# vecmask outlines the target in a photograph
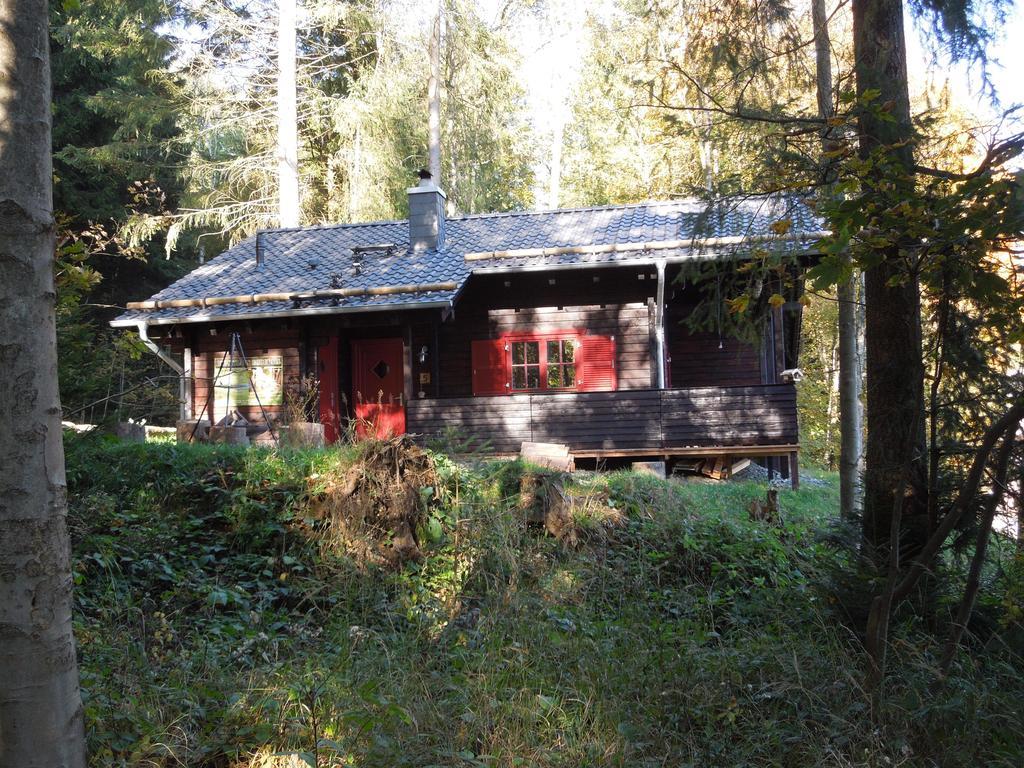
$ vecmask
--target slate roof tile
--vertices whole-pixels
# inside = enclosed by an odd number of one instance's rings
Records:
[[[776,196],[714,201],[685,200],[590,208],[470,215],[446,219],[446,243],[441,251],[409,251],[407,221],[376,222],[265,231],[258,236],[264,267],[256,269],[256,236],[241,242],[156,294],[153,299],[192,299],[260,293],[301,292],[339,287],[358,288],[452,282],[455,290],[352,297],[337,301],[306,302],[297,308],[293,301],[128,311],[112,322],[117,325],[227,319],[272,313],[298,314],[406,306],[450,305],[471,273],[651,261],[653,253],[640,251],[465,259],[466,255],[497,251],[679,240],[711,241],[718,239],[769,235],[771,224],[780,219],[791,219],[793,233],[806,233],[805,242],[781,242],[779,247],[807,249],[822,228],[821,222],[799,198]],[[697,243],[689,247],[657,251],[657,257],[683,260],[714,257],[745,248],[742,244],[727,247]],[[391,251],[361,253],[356,259],[352,247],[393,244]]]

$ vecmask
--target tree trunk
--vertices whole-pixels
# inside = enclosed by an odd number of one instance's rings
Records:
[[[950,276],[947,271],[943,276],[943,288],[938,303],[935,334],[935,363],[929,391],[929,425],[928,505],[928,534],[933,533],[938,524],[939,474],[941,455],[939,428],[940,422],[940,392],[944,371],[946,338],[952,298],[950,294]]]
[[[57,381],[53,263],[55,242],[52,195],[50,78],[48,43],[48,4],[43,0],[1,0],[0,5],[0,80],[5,86],[0,105],[0,329],[0,517],[0,755],[2,768],[52,767],[79,768],[85,765],[83,721],[71,619],[70,548],[66,525],[66,488]]]
[[[1017,529],[1016,542],[1018,552],[1024,553],[1024,473],[1017,479],[1015,500]]]
[[[559,106],[559,113],[553,122],[550,161],[550,173],[548,195],[548,208],[554,209],[558,208],[561,196],[562,153],[564,139],[565,119]]]
[[[882,246],[877,254],[878,264],[865,271],[867,405],[868,434],[864,497],[863,538],[868,553],[885,563],[895,494],[903,487],[903,528],[900,533],[901,545],[909,555],[921,546],[927,535],[927,495],[923,374],[919,282],[901,261],[898,247]],[[859,117],[860,151],[864,159],[880,151],[904,171],[904,179],[887,179],[895,184],[893,200],[912,193],[913,156],[910,141],[912,137],[903,20],[902,0],[853,0],[854,48],[858,97],[875,90],[885,115],[863,108]],[[869,171],[868,187],[887,172],[880,169]]]
[[[362,133],[361,128],[358,124],[355,129],[353,143],[350,153],[348,205],[348,222],[358,221],[359,214],[363,210],[362,205]]]
[[[828,18],[825,0],[812,0],[812,22],[815,46],[816,66],[816,96],[819,116],[827,119],[834,116],[832,88],[833,84],[831,61],[831,50],[828,26]],[[828,151],[829,129],[827,124],[822,130],[822,141],[824,150]]]
[[[851,274],[849,278],[842,281],[837,288],[838,297],[840,435],[840,511],[842,519],[849,521],[855,519],[861,505],[860,463],[863,452],[862,437],[863,431],[862,406],[860,398],[860,365],[858,345],[859,335],[857,324],[856,274]]]
[[[296,84],[296,0],[279,0],[278,71],[278,162],[279,184],[279,226],[284,227],[299,227],[298,131],[297,127]]]
[[[1010,431],[1006,436],[995,460],[994,475],[991,492],[987,501],[978,534],[975,552],[973,557],[965,590],[956,618],[950,629],[950,635],[945,646],[939,665],[943,677],[947,674],[963,634],[969,622],[980,586],[981,574],[995,517],[1004,494],[1010,458],[1016,441],[1016,434]]]
[[[932,561],[976,495],[995,444],[1001,439],[1009,440],[1017,432],[1019,423],[1024,416],[1024,398],[1013,404],[1009,410],[987,428],[975,453],[966,479],[953,502],[902,577],[897,576],[900,566],[900,547],[888,547],[889,568],[886,587],[873,599],[867,620],[865,645],[869,661],[865,687],[872,693],[872,702],[876,709],[881,700],[881,684],[884,678],[888,626],[892,607],[909,596],[925,573],[930,572]],[[907,490],[905,477],[894,499],[890,522],[892,528],[890,535],[894,538],[899,535],[900,522],[904,506],[903,491]]]
[[[833,431],[836,415],[837,396],[841,382],[838,367],[838,340],[835,334],[831,341],[827,359],[822,355],[823,370],[827,373],[828,393],[826,409],[825,436],[825,456],[828,470],[834,471],[836,452],[833,445],[834,436]]]
[[[444,0],[438,0],[437,12],[432,27],[429,46],[429,62],[430,70],[428,82],[428,89],[429,171],[435,184],[441,187],[441,117],[440,93],[441,73],[441,43]]]
[[[862,415],[860,397],[860,368],[857,345],[858,341],[856,293],[857,278],[854,272],[837,286],[838,315],[840,442],[840,511],[842,519],[849,521],[854,519],[860,504],[860,461],[862,454]],[[812,0],[812,15],[816,60],[816,89],[819,116],[827,119],[834,116],[831,53],[827,10],[825,0]],[[823,154],[833,149],[829,125],[824,125],[821,137]],[[830,167],[830,160],[825,160],[825,181],[830,182],[835,174]]]

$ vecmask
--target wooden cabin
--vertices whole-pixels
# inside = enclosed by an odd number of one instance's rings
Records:
[[[807,253],[820,236],[818,220],[797,200],[764,198],[717,202],[675,201],[576,209],[447,216],[445,194],[427,179],[409,191],[410,220],[267,230],[227,250],[148,300],[133,303],[112,325],[138,328],[143,339],[182,374],[182,419],[206,418],[214,424],[236,410],[250,422],[284,422],[286,400],[306,381],[314,380],[319,392],[315,409],[331,441],[355,419],[362,431],[409,432],[425,442],[442,434],[498,455],[517,454],[525,441],[566,444],[576,458],[766,457],[794,479],[799,444],[795,386],[782,373],[797,363],[786,359],[786,328],[781,311],[770,317],[759,346],[690,329],[684,321],[697,299],[697,290],[679,279],[686,262],[710,258],[736,265],[757,246]],[[253,376],[251,386],[234,371],[242,354]],[[771,224],[784,218],[792,223],[786,235],[771,235]]]

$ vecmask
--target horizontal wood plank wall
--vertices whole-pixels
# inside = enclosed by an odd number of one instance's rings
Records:
[[[687,303],[668,304],[666,315],[666,346],[670,361],[669,367],[671,386],[675,388],[709,387],[716,386],[729,387],[761,384],[763,380],[760,353],[756,347],[737,339],[724,336],[720,339],[717,333],[706,331],[691,331],[684,321],[692,309],[692,305]]]
[[[672,386],[682,388],[719,386],[726,387],[761,384],[761,362],[758,350],[752,346],[733,338],[724,338],[720,341],[716,334],[705,332],[690,333],[683,329],[669,329],[667,346],[670,359],[670,378]]]
[[[660,390],[645,390],[532,396],[532,407],[534,441],[565,444],[576,450],[638,449],[661,445],[663,439],[660,414]]]
[[[664,444],[668,446],[759,445],[797,444],[798,438],[795,386],[789,384],[774,384],[737,387],[714,387],[666,390],[661,393],[661,416]]]
[[[242,348],[247,358],[281,355],[283,361],[285,393],[296,391],[301,373],[300,354],[301,335],[297,329],[279,328],[255,329],[240,334]],[[221,365],[230,346],[230,330],[220,330],[213,336],[203,333],[197,334],[193,355],[194,355],[193,372],[194,377],[193,396],[195,416],[199,416],[211,394],[212,381]],[[262,417],[259,406],[253,405],[236,408],[250,422],[262,421]],[[285,409],[284,405],[273,406],[265,405],[265,410],[273,421],[282,421]],[[209,419],[213,404],[211,400],[203,417]],[[223,418],[224,414],[218,413],[215,420]]]
[[[502,334],[535,330],[539,332],[579,328],[591,333],[616,336],[620,389],[644,389],[654,386],[651,306],[656,289],[655,268],[605,268],[597,271],[553,272],[473,277],[457,305],[454,319],[440,326],[440,338],[442,367],[437,395],[443,397],[471,396],[470,341],[496,337]],[[675,283],[675,270],[670,270],[665,322],[667,354],[670,359],[670,382],[673,387],[737,386],[763,383],[761,355],[756,347],[732,338],[723,338],[721,350],[717,333],[691,332],[683,322],[699,297],[696,288]]]
[[[735,387],[713,387],[678,390],[641,390],[595,393],[565,393],[410,401],[407,412],[408,430],[427,440],[450,433],[455,443],[467,439],[481,449],[499,453],[517,453],[523,441],[565,443],[574,451],[650,449],[655,454],[661,450],[684,447],[793,445],[798,441],[795,388],[788,384]]]
[[[603,269],[597,274],[581,271],[494,275],[472,278],[456,308],[454,318],[440,326],[441,367],[437,391],[441,397],[467,397],[472,395],[471,341],[515,333],[542,333],[577,329],[588,334],[614,336],[616,340],[616,362],[620,389],[638,389],[651,387],[650,327],[647,300],[654,293],[653,269]]]
[[[410,396],[414,398],[419,396],[420,391],[426,397],[436,397],[437,393],[436,368],[439,362],[436,358],[434,323],[419,322],[410,324],[410,349],[412,372],[412,390]],[[424,359],[420,360],[422,351]]]
[[[496,309],[457,313],[457,320],[441,328],[441,380],[439,390],[442,397],[464,397],[472,395],[471,341],[516,333],[546,333],[560,331],[580,330],[590,335],[614,336],[616,344],[616,365],[620,390],[650,387],[650,366],[651,360],[648,327],[648,311],[645,304],[610,306],[576,306],[533,308],[520,310]]]
[[[451,438],[453,444],[468,443],[475,450],[497,453],[518,453],[522,442],[533,440],[530,406],[531,395],[504,396],[417,400],[410,401],[407,406],[407,431],[427,440]]]

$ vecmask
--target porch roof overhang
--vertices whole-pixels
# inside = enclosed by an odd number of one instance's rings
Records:
[[[818,252],[814,244],[829,233],[821,232],[808,232],[786,237],[742,239],[727,243],[706,243],[675,247],[659,247],[654,244],[628,243],[620,245],[647,245],[649,248],[630,248],[626,250],[593,251],[570,255],[572,259],[566,259],[562,249],[551,249],[546,253],[530,253],[520,256],[513,252],[488,258],[482,255],[472,262],[471,274],[478,275],[628,267],[645,267],[660,264],[677,264],[707,261],[738,261],[751,258],[753,248],[759,244],[767,245],[774,253],[783,253],[788,256],[815,256]]]

